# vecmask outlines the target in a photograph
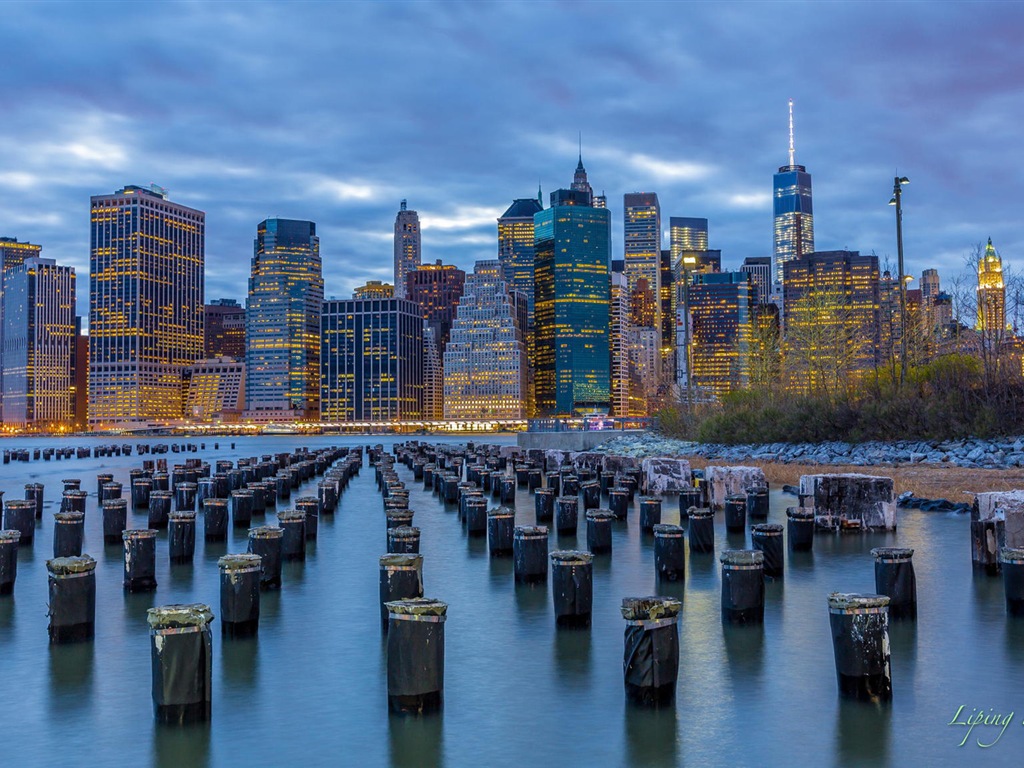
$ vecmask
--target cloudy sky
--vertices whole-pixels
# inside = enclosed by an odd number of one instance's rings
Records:
[[[935,266],[943,277],[962,271],[964,255],[990,235],[1008,263],[1024,262],[1024,140],[1024,5],[1013,3],[769,3],[381,2],[3,3],[0,140],[0,234],[43,244],[44,254],[88,273],[88,197],[132,184],[159,183],[177,201],[207,212],[207,296],[243,299],[256,224],[270,215],[317,221],[328,295],[346,296],[365,279],[391,279],[393,218],[403,197],[422,215],[424,260],[442,259],[465,267],[496,254],[496,218],[512,200],[570,184],[580,132],[590,181],[613,208],[615,256],[621,256],[622,193],[657,191],[664,216],[706,216],[725,268],[772,251],[771,174],[787,160],[787,98],[795,99],[797,158],[813,175],[817,248],[850,248],[895,258],[894,212],[888,205],[894,174],[906,175],[904,222],[908,273]],[[81,283],[80,308],[87,308],[86,283]]]

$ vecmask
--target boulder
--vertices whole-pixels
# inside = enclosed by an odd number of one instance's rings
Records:
[[[591,452],[574,452],[569,454],[568,460],[576,469],[585,468],[596,470],[601,469],[607,456],[601,453]],[[634,458],[628,460],[635,462]]]
[[[660,457],[644,459],[641,464],[647,495],[658,495],[666,493],[676,493],[692,487],[692,481],[690,465],[687,460]]]
[[[1024,490],[1014,490],[1006,492],[985,492],[975,494],[975,500],[972,512],[972,519],[984,522],[995,521],[1000,521],[1004,523],[1005,538],[1004,545],[1008,547],[1024,547]]]
[[[813,505],[819,518],[830,519],[832,527],[867,530],[895,530],[897,525],[896,506],[892,478],[850,473],[840,474],[826,474],[804,475],[800,477],[800,493],[813,501]]]
[[[723,508],[726,496],[738,493],[746,493],[747,489],[754,486],[766,485],[767,481],[762,470],[756,467],[736,466],[708,466],[705,470],[705,476],[708,481],[711,507],[718,508]]]
[[[605,473],[617,474],[629,469],[633,469],[639,466],[639,461],[635,458],[625,456],[613,455],[603,455],[602,470]]]
[[[569,461],[570,452],[560,450],[550,449],[544,451],[544,466],[545,470],[550,471],[556,470]]]

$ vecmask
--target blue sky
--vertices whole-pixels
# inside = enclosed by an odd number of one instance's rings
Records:
[[[88,197],[135,183],[168,187],[172,199],[207,212],[207,297],[243,298],[257,222],[269,216],[313,219],[319,225],[327,294],[345,296],[366,279],[391,279],[393,218],[403,197],[422,215],[424,259],[470,265],[496,254],[496,218],[513,199],[569,185],[576,161],[577,133],[582,130],[584,161],[595,189],[607,193],[614,223],[614,256],[621,256],[622,194],[634,191],[657,191],[666,225],[669,215],[706,217],[726,268],[772,251],[771,174],[787,160],[787,98],[796,102],[796,157],[813,175],[817,248],[851,248],[895,259],[894,210],[887,205],[895,172],[912,178],[903,198],[907,270],[916,274],[933,265],[944,279],[963,270],[964,255],[990,235],[1010,266],[1023,255],[1024,145],[1024,5],[1013,3],[396,3],[7,3],[1,9],[3,106],[0,121],[0,234],[43,244],[45,254],[88,274]],[[87,281],[80,281],[80,308],[87,308]]]

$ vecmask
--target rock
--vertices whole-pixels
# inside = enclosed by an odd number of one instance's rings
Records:
[[[983,521],[1004,521],[1005,541],[1005,546],[1014,547],[1024,547],[1024,490],[1014,490],[1006,492],[987,492],[975,494],[975,504],[974,508],[977,512],[977,519]]]
[[[767,481],[761,468],[741,466],[708,466],[705,471],[705,476],[708,480],[711,506],[718,508],[723,507],[726,496],[738,493],[745,493],[748,488],[759,485],[765,485]]]
[[[657,495],[667,493],[677,493],[692,486],[690,463],[686,460],[661,457],[644,459],[641,464],[647,495]]]
[[[843,527],[858,527],[862,529],[896,530],[896,502],[893,492],[893,482],[891,478],[849,473],[851,474],[831,474],[803,475],[800,479],[800,494],[812,497],[817,515],[830,517]]]

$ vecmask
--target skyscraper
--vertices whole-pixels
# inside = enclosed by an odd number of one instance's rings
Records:
[[[74,420],[75,381],[72,365],[76,338],[75,325],[76,278],[74,268],[56,265],[55,260],[31,257],[18,266],[5,269],[3,355],[4,416],[7,424],[48,430],[72,428]]]
[[[583,197],[578,198],[580,205],[590,206],[594,206],[594,197],[592,188],[588,180],[587,173],[582,162],[582,153],[580,149],[579,158],[577,168],[575,169],[573,182],[570,186],[570,190],[580,193]]]
[[[394,228],[394,259],[395,295],[400,298],[405,298],[407,289],[406,277],[408,272],[420,266],[421,262],[421,234],[418,213],[414,210],[407,210],[407,200],[401,200],[400,210],[396,216]]]
[[[978,263],[977,314],[977,327],[986,341],[998,341],[1006,330],[1005,287],[1002,272],[1001,258],[994,248],[990,237],[985,250]]]
[[[320,315],[322,310],[324,288],[319,240],[314,222],[273,218],[260,223],[255,238],[246,314],[246,417],[260,421],[292,420],[314,418],[319,414],[318,400],[320,393]]]
[[[609,210],[590,207],[588,194],[580,190],[559,190],[551,195],[551,207],[535,215],[536,408],[539,415],[554,416],[608,409],[610,404],[609,303],[610,299],[609,265],[611,252]]]
[[[205,213],[170,201],[166,191],[154,185],[148,188],[128,186],[112,194],[91,197],[90,309],[89,330],[89,423],[95,427],[122,424],[164,423],[180,420],[182,411],[181,375],[185,367],[203,357]]]
[[[416,303],[420,308],[423,320],[434,329],[434,338],[438,346],[439,356],[443,357],[466,281],[466,272],[452,265],[445,265],[438,259],[435,264],[424,264],[408,272],[406,278],[406,298]]]
[[[375,280],[370,280],[363,285],[354,289],[353,298],[360,299],[371,299],[375,298],[380,299],[395,298],[395,290],[393,285]]]
[[[371,421],[378,422],[419,419],[423,417],[424,354],[423,323],[418,305],[410,301],[396,297],[324,301],[322,322],[321,387],[321,418],[329,422]]]
[[[804,166],[795,164],[792,99],[789,103],[789,164],[779,168],[773,179],[774,219],[774,279],[780,283],[784,281],[784,264],[814,252],[814,235],[811,176]]]
[[[629,347],[631,326],[630,315],[628,284],[624,274],[620,272],[612,272],[610,284],[610,324],[609,328],[610,350],[610,392],[611,414],[620,417],[630,416],[630,360]]]
[[[498,260],[476,261],[474,272],[468,276],[449,342],[444,353],[444,411],[446,419],[518,419],[526,416],[525,404],[527,364],[525,344],[517,320],[515,307]]]
[[[185,369],[183,376],[183,386],[185,390],[184,419],[207,422],[213,421],[233,422],[238,420],[244,408],[245,364],[234,356],[221,356],[214,358],[201,360]]]
[[[3,319],[3,282],[6,275],[9,271],[21,265],[28,258],[39,257],[42,246],[25,242],[19,242],[16,238],[0,237],[0,355],[4,347],[2,334],[4,326]],[[2,420],[2,400],[3,386],[0,382],[0,420]],[[2,375],[3,361],[0,357],[0,378]]]
[[[689,290],[688,300],[692,324],[691,343],[692,387],[719,396],[748,385],[750,375],[750,355],[754,326],[755,289],[747,272],[725,272],[699,275],[696,282]]]
[[[207,359],[227,356],[238,359],[243,359],[245,355],[245,309],[235,299],[217,299],[205,305],[204,338],[204,355]]]
[[[645,280],[654,297],[654,316],[649,326],[661,330],[661,270],[660,266],[661,248],[661,222],[659,201],[656,193],[626,193],[624,197],[624,253],[625,271],[631,294],[637,289],[640,280]]]
[[[708,250],[708,220],[704,218],[678,217],[670,217],[670,245],[673,265],[678,265],[683,253],[703,251]]]
[[[440,420],[444,418],[444,380],[441,355],[435,337],[435,329],[428,324],[424,322],[423,333],[423,378],[424,382],[423,393],[423,419],[428,420]]]
[[[933,303],[935,298],[940,292],[940,280],[938,271],[934,268],[922,270],[921,283],[922,298],[925,303]]]
[[[746,257],[741,266],[740,271],[750,274],[751,280],[757,288],[757,303],[766,304],[771,301],[772,273],[772,257]]]

